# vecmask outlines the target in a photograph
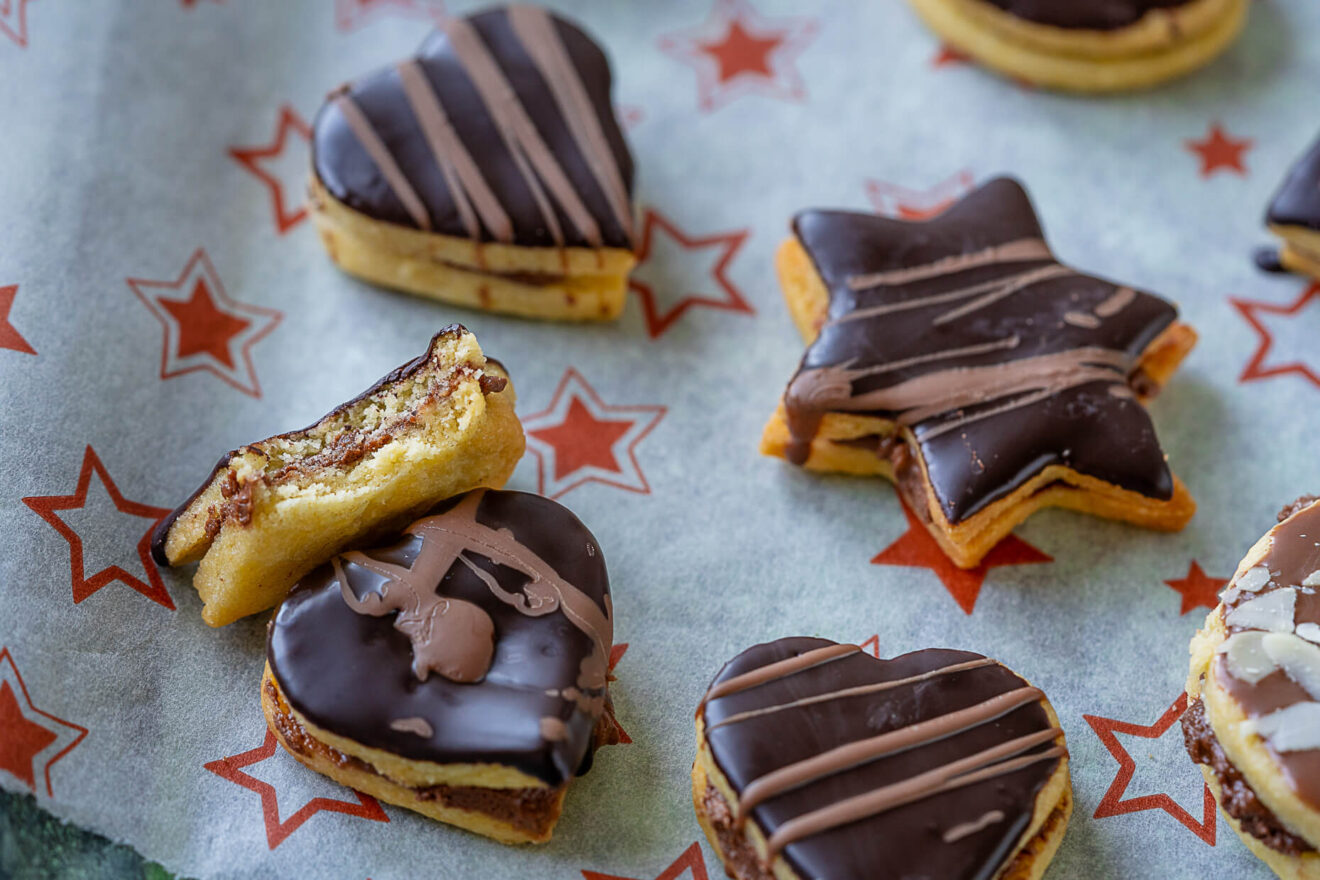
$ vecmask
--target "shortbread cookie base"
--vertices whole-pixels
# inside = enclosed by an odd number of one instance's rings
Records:
[[[351,543],[375,531],[401,525],[440,500],[482,486],[498,488],[508,479],[525,447],[521,426],[515,414],[512,384],[493,394],[483,390],[483,376],[506,378],[498,367],[486,360],[471,332],[456,330],[435,340],[429,360],[442,372],[423,389],[406,379],[337,409],[313,427],[246,446],[221,463],[209,483],[170,526],[164,550],[171,566],[200,560],[193,583],[204,603],[203,620],[216,627],[276,605],[300,577]],[[301,469],[298,464],[308,454],[338,457],[334,464]],[[426,391],[422,401],[403,399]],[[347,418],[363,424],[338,425]]]
[[[341,784],[440,821],[506,843],[543,843],[550,839],[561,811],[567,785],[554,788],[511,767],[476,764],[444,765],[404,759],[317,728],[289,705],[267,665],[262,679],[261,704],[268,726],[282,746],[299,762]]]
[[[637,260],[631,250],[615,249],[523,247],[497,243],[482,244],[463,238],[434,234],[376,220],[351,208],[334,198],[314,175],[309,186],[311,214],[329,256],[345,271],[370,282],[461,306],[533,318],[564,320],[610,320],[622,313],[627,289],[627,276]]]
[[[1320,232],[1306,227],[1277,224],[1270,224],[1270,230],[1284,241],[1279,254],[1281,265],[1289,271],[1310,276],[1320,280]]]
[[[943,40],[999,73],[1039,86],[1067,91],[1098,93],[1137,90],[1151,87],[1191,72],[1209,63],[1234,41],[1244,25],[1250,0],[1199,0],[1182,7],[1152,11],[1135,24],[1112,31],[1075,30],[1044,25],[1016,17],[982,0],[909,0],[917,12]]]
[[[726,872],[734,880],[802,880],[783,856],[775,857],[768,872],[765,868],[766,838],[755,821],[748,821],[740,832],[731,828],[738,798],[728,780],[720,770],[705,740],[703,721],[697,718],[698,752],[692,771],[692,799],[698,820],[710,844],[726,867]],[[1038,880],[1043,876],[1065,835],[1073,804],[1068,760],[1066,755],[1038,795],[1033,816],[1013,855],[996,876],[994,880]],[[1047,700],[1041,700],[1052,725],[1058,726],[1057,716]],[[713,808],[708,799],[714,797]]]
[[[1046,507],[1061,507],[1164,531],[1180,531],[1195,513],[1195,503],[1185,485],[1175,477],[1172,496],[1167,500],[1152,499],[1060,465],[1052,465],[1008,495],[992,503],[964,521],[954,524],[947,519],[928,479],[916,439],[909,430],[888,419],[850,413],[825,413],[803,466],[812,471],[881,476],[895,483],[918,517],[951,560],[961,568],[975,568],[990,550],[1036,511]],[[791,237],[780,247],[775,260],[790,314],[808,344],[816,338],[828,312],[828,292],[799,241]],[[1138,366],[1156,388],[1165,383],[1196,342],[1196,333],[1189,325],[1174,323],[1150,345]],[[784,458],[791,438],[782,402],[764,430],[760,449],[765,454]],[[891,459],[876,453],[881,437],[906,445],[913,467],[920,467],[920,473],[898,474]],[[869,449],[855,441],[874,438]]]

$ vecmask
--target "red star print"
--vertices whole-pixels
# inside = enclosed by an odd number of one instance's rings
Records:
[[[1180,616],[1198,607],[1212,609],[1217,606],[1219,592],[1229,579],[1209,577],[1194,559],[1190,564],[1188,573],[1184,578],[1164,580],[1165,584],[1180,594],[1181,599]]]
[[[286,819],[280,820],[277,791],[273,785],[243,772],[242,768],[262,762],[274,756],[279,747],[273,732],[267,729],[262,745],[241,754],[209,762],[203,765],[205,769],[235,784],[258,794],[260,798],[269,849],[274,850],[315,814],[321,811],[339,813],[379,822],[389,822],[389,818],[374,797],[350,789],[357,802],[321,797],[313,798]]]
[[[0,349],[6,349],[34,355],[37,353],[24,338],[12,325],[9,320],[9,315],[18,290],[18,285],[0,286]]]
[[[1205,179],[1220,171],[1232,171],[1242,176],[1247,175],[1247,169],[1243,162],[1243,156],[1253,145],[1253,139],[1234,139],[1226,133],[1219,123],[1213,123],[1205,140],[1185,140],[1185,147],[1199,156],[1201,163],[1200,175]]]
[[[126,500],[90,444],[86,448],[74,495],[31,496],[21,499],[25,505],[40,516],[69,543],[73,603],[78,604],[111,582],[118,581],[165,608],[173,610],[175,606],[165,588],[157,566],[150,556],[150,536],[155,524],[168,513],[167,509]],[[145,519],[148,523],[136,545],[136,554],[146,577],[145,581],[116,564],[107,565],[88,577],[85,570],[85,550],[83,538],[62,519],[59,512],[86,509],[93,473],[118,514]],[[110,517],[101,517],[97,525],[108,525]]]
[[[643,122],[645,118],[645,111],[641,106],[629,104],[619,104],[615,106],[615,112],[622,127],[626,130],[630,130],[635,128]]]
[[[608,666],[608,677],[611,682],[617,679],[613,674],[615,668],[628,649],[628,643],[621,643],[612,645]],[[616,730],[620,744],[629,744],[633,742],[612,711],[607,715],[610,722]]]
[[[1199,822],[1165,793],[1136,797],[1125,800],[1121,799],[1135,773],[1135,762],[1127,750],[1118,740],[1116,734],[1120,733],[1147,739],[1159,739],[1181,717],[1187,706],[1187,695],[1183,692],[1154,724],[1146,726],[1089,715],[1083,716],[1109,752],[1119,762],[1119,770],[1094,813],[1095,819],[1156,809],[1163,810],[1186,827],[1208,845],[1214,846],[1216,838],[1216,804],[1208,785],[1204,785],[1203,804],[1203,817]]]
[[[253,147],[230,147],[228,151],[231,157],[262,182],[269,190],[277,234],[282,235],[306,218],[306,208],[298,194],[304,182],[307,149],[310,143],[311,131],[308,125],[290,105],[286,104],[281,106],[275,134],[269,145]],[[264,166],[264,160],[288,159],[287,153],[297,151],[299,161],[296,183],[289,184]]]
[[[693,842],[676,860],[655,877],[655,880],[679,880],[686,872],[690,872],[685,880],[709,880],[703,854],[699,842]],[[581,871],[584,880],[634,880],[631,878],[597,872],[585,869]]]
[[[160,379],[165,380],[196,371],[210,372],[243,393],[260,398],[261,390],[251,358],[251,347],[271,332],[283,317],[279,311],[233,300],[228,295],[204,250],[199,248],[190,258],[178,280],[170,282],[128,278],[127,282],[135,294],[164,327]]]
[[[931,63],[932,67],[938,68],[966,63],[970,60],[970,56],[955,48],[947,44],[941,44],[937,53],[932,59]]]
[[[0,0],[0,31],[11,39],[21,48],[25,48],[27,44],[26,6],[29,0]]]
[[[1320,357],[1316,354],[1314,323],[1296,319],[1307,308],[1320,313],[1320,282],[1309,286],[1294,303],[1284,306],[1250,300],[1230,299],[1231,303],[1256,332],[1260,338],[1258,347],[1239,377],[1241,383],[1294,373],[1320,388]],[[1292,359],[1283,363],[1266,364],[1266,360],[1277,347],[1285,351],[1284,357]],[[1263,315],[1281,316],[1285,320],[1275,323],[1272,329],[1266,325]]]
[[[622,406],[606,404],[574,368],[565,372],[547,409],[522,419],[530,450],[537,458],[538,492],[551,498],[557,498],[587,482],[598,482],[641,494],[649,494],[650,488],[637,461],[635,449],[668,411],[662,406]]]
[[[428,20],[437,23],[445,17],[445,9],[443,0],[335,0],[335,22],[338,29],[344,33],[361,27],[372,19],[384,15],[393,15],[416,19]]]
[[[975,181],[971,171],[963,170],[925,190],[914,190],[884,181],[869,179],[865,182],[865,190],[877,213],[887,216],[909,221],[927,220],[941,213],[954,202],[971,191]]]
[[[36,768],[41,763],[47,795],[53,797],[50,768],[80,743],[88,733],[87,729],[37,708],[33,703],[25,683],[8,648],[0,649],[0,771],[7,772],[26,784],[29,789],[36,791]]]
[[[975,569],[962,569],[955,566],[928,531],[900,498],[909,529],[896,541],[872,559],[871,564],[882,565],[927,568],[934,572],[963,611],[971,615],[989,569],[996,567],[1051,562],[1052,558],[1016,536],[1010,535],[993,548]]]
[[[800,102],[805,96],[805,88],[794,62],[816,35],[817,24],[814,20],[794,18],[763,19],[747,0],[716,0],[710,16],[704,24],[694,29],[661,37],[658,44],[662,51],[695,68],[698,78],[698,105],[708,113],[744,94],[758,94]]]
[[[644,215],[638,263],[629,280],[629,287],[640,299],[649,337],[655,339],[662,335],[690,308],[702,307],[754,315],[754,310],[729,279],[727,274],[730,264],[750,234],[748,229],[697,237],[689,236],[654,209],[647,208]],[[711,251],[715,259],[703,272],[721,292],[714,295],[689,292],[686,280],[673,278],[672,272],[693,268],[694,262],[686,255],[702,251]],[[682,294],[681,299],[670,295],[670,291]],[[704,284],[707,279],[703,277],[697,283]]]

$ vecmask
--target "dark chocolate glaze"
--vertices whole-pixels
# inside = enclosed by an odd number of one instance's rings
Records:
[[[1253,253],[1253,260],[1256,266],[1263,271],[1276,274],[1288,272],[1282,262],[1278,248],[1274,246],[1263,246],[1257,248]]]
[[[515,245],[555,247],[556,243],[488,109],[454,54],[448,37],[440,30],[425,39],[416,56],[458,135],[513,224]],[[510,27],[506,9],[498,8],[468,18],[512,86],[528,115],[600,227],[605,247],[631,248],[630,235],[617,222],[605,196],[558,107],[548,85]],[[391,66],[354,82],[348,94],[360,107],[427,208],[434,233],[468,238],[469,233],[406,97],[397,70]],[[418,226],[351,129],[340,108],[328,100],[314,120],[312,143],[314,172],[333,197],[371,218],[410,227]],[[607,57],[594,41],[570,21],[554,15],[554,25],[582,81],[630,195],[634,173],[632,158],[614,115],[610,96],[611,74]],[[591,246],[556,203],[555,209],[568,246]],[[483,241],[493,241],[490,230],[482,226]]]
[[[960,522],[1029,481],[1048,466],[1056,463],[1154,499],[1171,498],[1173,481],[1147,410],[1132,396],[1113,393],[1132,381],[1140,354],[1176,317],[1175,307],[1157,296],[1138,292],[1126,307],[1089,328],[1065,322],[1065,314],[1092,310],[1119,290],[1114,283],[1074,272],[1035,283],[991,305],[941,325],[935,319],[966,300],[926,305],[859,320],[845,318],[855,310],[930,296],[1058,264],[1051,258],[985,265],[911,282],[853,290],[850,277],[928,265],[940,260],[1043,235],[1032,205],[1019,183],[1004,177],[989,182],[931,221],[917,223],[842,211],[808,211],[795,216],[793,229],[831,295],[827,321],[801,362],[798,375],[811,368],[847,365],[866,368],[1019,337],[1014,348],[919,363],[852,381],[853,397],[918,377],[948,372],[951,384],[959,382],[955,369],[1010,363],[1022,359],[1092,347],[1124,353],[1130,373],[1065,389],[1027,406],[986,417],[931,437],[931,432],[951,421],[986,412],[1025,397],[1023,393],[928,417],[912,426],[942,511],[951,522]],[[790,428],[794,422],[795,402],[786,394]],[[874,410],[867,414],[896,419],[896,411]]]
[[[1233,600],[1224,602],[1225,614],[1244,602],[1281,588],[1299,586],[1305,578],[1320,569],[1320,504],[1314,504],[1293,515],[1275,528],[1269,551],[1259,565],[1267,566],[1272,575],[1269,583],[1258,592],[1244,592]],[[1216,679],[1250,718],[1257,718],[1293,704],[1313,700],[1305,689],[1279,669],[1253,684],[1235,678],[1228,670],[1224,656],[1219,654],[1214,661],[1217,665]],[[1313,807],[1320,808],[1320,749],[1276,753],[1266,740],[1265,745],[1298,796]],[[1320,590],[1312,589],[1308,592],[1297,589],[1294,623],[1312,622],[1320,624]],[[1228,627],[1229,635],[1242,631],[1240,627]]]
[[[740,796],[750,782],[780,768],[837,747],[968,707],[1028,684],[1018,675],[998,664],[960,671],[874,694],[837,699],[712,727],[733,714],[851,687],[904,678],[962,662],[981,659],[981,654],[932,648],[881,661],[861,651],[707,702],[699,710],[716,764]],[[1029,825],[1039,792],[1059,766],[1056,757],[981,782],[933,796],[790,843],[782,854],[801,878],[877,880],[920,877],[956,880],[990,880],[1014,853],[1019,839]],[[1017,737],[1052,728],[1040,702],[1031,702],[977,727],[837,773],[774,797],[751,810],[751,818],[767,836],[791,819],[811,811],[942,766]],[[735,657],[716,676],[711,687],[743,673],[835,643],[823,639],[797,637],[754,646]],[[942,837],[949,828],[998,810],[1004,819],[949,844]],[[1049,742],[1024,753],[1048,750]]]
[[[1301,158],[1292,166],[1280,188],[1269,205],[1266,221],[1270,225],[1299,226],[1320,231],[1320,137],[1315,142]]]
[[[1016,17],[1042,24],[1068,29],[1113,30],[1133,25],[1152,10],[1173,8],[1190,4],[1193,0],[985,0],[991,4]]]
[[[576,686],[582,662],[592,651],[592,641],[559,611],[533,618],[502,601],[465,565],[455,562],[441,581],[438,594],[474,603],[491,616],[495,630],[494,656],[482,681],[460,684],[435,674],[420,682],[413,672],[413,649],[408,637],[393,628],[393,616],[377,617],[356,613],[345,601],[333,568],[326,563],[301,580],[278,611],[270,629],[266,654],[274,677],[291,706],[317,726],[361,744],[412,759],[444,763],[491,763],[514,767],[555,787],[584,771],[590,756],[597,713],[579,710],[572,702],[546,692]],[[532,550],[603,609],[607,608],[608,582],[605,563],[594,537],[570,511],[549,499],[522,492],[485,490],[476,520],[494,529],[510,529],[515,540]],[[423,538],[407,535],[393,545],[368,551],[369,556],[392,564],[410,566]],[[495,576],[504,590],[520,594],[528,578],[470,551],[466,556]],[[358,598],[381,588],[384,579],[357,566],[345,566],[350,587]],[[434,730],[430,738],[390,728],[392,720],[421,717]],[[540,730],[543,717],[560,717],[568,731],[563,739],[548,741]],[[439,504],[432,513],[450,510],[463,496]]]
[[[305,428],[277,435],[269,440],[277,440],[304,433],[325,419],[354,406],[391,385],[413,376],[428,363],[435,349],[443,339],[460,336],[469,332],[463,325],[455,323],[445,327],[433,336],[426,352],[386,374],[361,393],[336,407],[328,413]],[[168,566],[169,562],[165,552],[165,545],[170,530],[179,517],[197,500],[219,473],[225,469],[234,456],[241,454],[242,448],[224,453],[210,471],[207,476],[187,498],[156,525],[152,532],[151,553],[157,565]],[[502,370],[504,366],[495,361],[490,361]]]

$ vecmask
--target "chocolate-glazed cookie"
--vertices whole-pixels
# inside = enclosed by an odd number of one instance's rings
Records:
[[[1278,253],[1266,250],[1257,256],[1258,263],[1268,270],[1288,270],[1320,278],[1320,137],[1292,167],[1268,207],[1266,222],[1271,231],[1284,241]]]
[[[408,527],[398,541],[376,549],[339,555],[302,580],[276,615],[268,637],[268,667],[263,702],[271,727],[295,757],[330,777],[389,801],[510,843],[549,839],[568,783],[588,766],[596,743],[613,741],[614,727],[608,715],[608,660],[612,639],[612,618],[605,562],[592,534],[568,510],[540,495],[481,489],[447,501]]]
[[[695,808],[705,831],[735,880],[768,880],[771,876],[838,880],[922,877],[955,880],[1000,877],[1040,877],[1062,837],[1072,807],[1064,736],[1042,692],[997,662],[971,652],[931,649],[879,661],[857,647],[815,638],[787,638],[745,650],[719,671],[697,711],[698,753],[693,771]]]
[[[1189,5],[1197,0],[985,0],[991,5],[1019,18],[1055,27],[1073,29],[1111,30],[1133,25],[1153,10],[1175,8]]]

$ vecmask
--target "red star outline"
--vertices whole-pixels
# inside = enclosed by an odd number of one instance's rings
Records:
[[[1228,579],[1211,577],[1206,574],[1197,561],[1192,560],[1186,576],[1178,579],[1167,579],[1162,582],[1179,594],[1181,599],[1179,615],[1184,615],[1198,607],[1212,609],[1218,605],[1218,595],[1223,586],[1228,583]]]
[[[1223,128],[1219,122],[1214,122],[1203,140],[1188,139],[1184,141],[1185,148],[1198,155],[1201,161],[1200,177],[1209,178],[1219,171],[1228,170],[1245,177],[1249,171],[1243,163],[1243,155],[1254,146],[1253,139],[1233,139]]]
[[[275,755],[278,745],[274,733],[267,727],[262,745],[237,755],[203,763],[203,768],[228,781],[259,795],[269,850],[274,850],[316,813],[322,811],[340,813],[374,821],[389,823],[389,817],[374,797],[351,789],[358,802],[322,797],[313,798],[285,820],[280,820],[277,791],[273,785],[243,772],[242,768],[265,761]]]
[[[538,492],[554,500],[588,482],[600,483],[640,494],[650,494],[650,487],[636,458],[636,447],[655,427],[668,411],[663,405],[607,405],[578,371],[570,367],[565,371],[546,409],[522,419],[527,441],[527,449],[537,458]],[[579,467],[561,476],[554,473],[552,465],[558,452],[556,446],[544,439],[547,434],[567,424],[567,417],[575,400],[596,420],[604,422],[632,421],[632,425],[612,444],[611,453],[616,465],[620,464],[619,446],[625,443],[626,461],[622,463],[627,470],[620,469],[613,472],[625,479],[611,479],[605,469],[591,465]],[[586,471],[583,475],[574,479],[574,475]]]
[[[967,63],[971,61],[971,56],[946,43],[941,43],[936,54],[931,60],[931,67],[940,68]]]
[[[301,196],[286,200],[283,182],[262,167],[261,160],[282,156],[287,145],[290,132],[296,134],[306,145],[310,145],[311,129],[292,106],[286,103],[281,105],[275,135],[268,145],[256,147],[243,147],[233,146],[228,149],[229,155],[251,174],[259,179],[269,190],[273,216],[278,235],[283,235],[307,217],[306,207],[301,200]],[[289,202],[296,204],[294,210],[289,209]]]
[[[157,523],[171,511],[166,509],[126,500],[90,444],[86,448],[74,494],[61,496],[32,496],[21,498],[24,504],[48,523],[70,545],[70,565],[73,603],[78,604],[111,582],[119,581],[154,602],[170,610],[175,607],[164,585],[158,569],[150,554],[151,533]],[[150,583],[144,582],[117,565],[106,567],[88,578],[84,569],[84,552],[82,538],[58,516],[58,511],[85,508],[91,477],[94,472],[119,512],[149,520],[150,524],[136,545],[137,554]]]
[[[1288,317],[1297,316],[1313,299],[1320,298],[1320,281],[1306,288],[1294,303],[1284,306],[1258,301],[1230,298],[1230,302],[1259,336],[1259,344],[1237,381],[1244,383],[1294,373],[1301,376],[1320,389],[1320,376],[1305,363],[1297,362],[1267,366],[1265,362],[1273,346],[1273,335],[1255,313],[1260,312]]]
[[[864,651],[868,652],[876,659],[880,659],[879,648],[879,640],[878,633],[872,635],[865,640],[859,643],[859,647]]]
[[[251,357],[251,347],[273,331],[284,317],[278,310],[234,300],[227,293],[204,248],[198,248],[189,259],[178,279],[172,282],[127,277],[126,282],[164,329],[160,373],[160,379],[166,380],[197,371],[209,372],[243,393],[256,398],[261,398],[261,389]],[[208,352],[195,352],[187,355],[191,362],[178,354],[181,333],[178,321],[165,306],[165,302],[182,305],[196,292],[198,283],[202,283],[212,309],[245,324],[245,328],[226,337],[223,341],[235,366],[228,366]],[[181,298],[164,296],[168,290],[182,294]],[[236,352],[234,342],[242,340]]]
[[[927,568],[935,574],[965,614],[971,615],[989,570],[996,567],[1053,562],[1052,558],[1025,541],[1011,534],[994,547],[975,569],[960,569],[951,561],[933,537],[904,501],[899,498],[908,526],[907,532],[870,560],[871,564],[878,565]]]
[[[10,350],[33,355],[38,354],[27,341],[12,324],[9,319],[9,315],[18,290],[18,285],[0,286],[0,349]]]
[[[924,190],[918,190],[876,179],[867,179],[864,184],[866,193],[876,212],[882,215],[909,221],[921,221],[929,219],[941,213],[956,201],[974,188],[975,178],[970,170],[964,169]]]
[[[54,798],[51,777],[51,767],[79,745],[89,732],[87,728],[59,717],[36,707],[10,650],[6,647],[0,647],[0,682],[5,682],[9,680],[4,671],[6,662],[23,700],[30,711],[71,731],[72,739],[57,752],[46,760],[44,764],[43,773],[47,795]],[[56,733],[55,745],[64,737]],[[33,755],[34,760],[40,753]]]
[[[0,0],[0,31],[11,39],[21,48],[26,48],[28,44],[26,6],[29,0]]]
[[[1122,798],[1135,772],[1135,761],[1117,738],[1118,733],[1149,739],[1158,739],[1181,717],[1187,706],[1187,695],[1184,691],[1154,724],[1145,726],[1092,715],[1082,715],[1119,765],[1119,770],[1093,815],[1096,819],[1156,809],[1165,811],[1209,846],[1214,846],[1216,839],[1216,803],[1208,785],[1204,785],[1203,816],[1199,822],[1165,793],[1135,797],[1126,800]]]
[[[334,10],[335,25],[340,32],[349,32],[357,29],[383,14],[391,14],[430,21],[437,24],[444,20],[446,14],[443,0],[336,0]]]
[[[658,45],[662,52],[694,68],[697,74],[698,106],[704,112],[711,112],[743,95],[755,94],[792,101],[803,101],[807,91],[794,62],[816,36],[818,25],[816,19],[776,17],[772,19],[762,18],[747,0],[715,0],[709,18],[699,27],[659,37]]]
[[[718,247],[723,250],[711,273],[711,278],[725,295],[721,298],[689,293],[662,315],[659,311],[658,298],[652,285],[641,280],[634,274],[629,280],[629,287],[640,299],[648,334],[651,339],[658,339],[690,308],[701,307],[746,314],[755,314],[754,310],[727,276],[729,266],[750,235],[750,228],[723,233],[694,237],[686,234],[657,210],[648,207],[644,213],[641,243],[637,252],[638,270],[645,264],[651,253],[654,235],[657,228],[687,251]]]
[[[612,682],[617,679],[612,673],[627,651],[630,643],[619,643],[613,645],[610,652],[608,667],[608,680]],[[608,717],[619,738],[619,744],[631,744],[633,740],[623,727],[614,712],[610,710]]]
[[[709,880],[703,854],[699,842],[694,841],[687,849],[657,876],[653,880],[677,880],[683,872],[691,870],[691,880]],[[583,869],[581,873],[584,880],[634,880],[630,878]]]
[[[635,104],[615,104],[614,111],[623,130],[632,130],[642,123],[647,116],[643,107]]]

